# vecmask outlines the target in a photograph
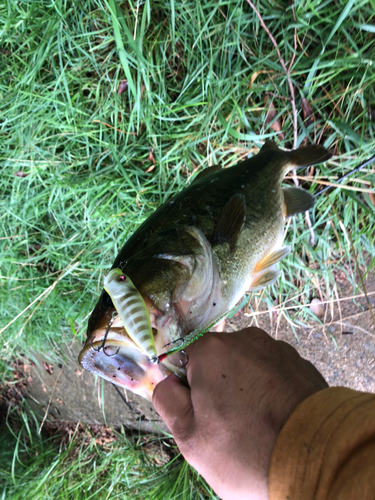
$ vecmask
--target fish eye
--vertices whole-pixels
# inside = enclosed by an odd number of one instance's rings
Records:
[[[123,281],[121,282],[126,281],[126,277],[123,275],[122,274],[119,278],[119,281]]]

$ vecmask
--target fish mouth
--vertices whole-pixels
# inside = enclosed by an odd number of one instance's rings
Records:
[[[86,370],[118,386],[133,392],[152,402],[152,396],[155,386],[165,378],[172,373],[178,374],[183,380],[186,376],[186,371],[184,367],[185,357],[172,355],[171,358],[162,363],[156,364],[145,354],[139,348],[127,334],[124,328],[119,326],[119,321],[115,320],[110,328],[99,328],[91,333],[79,355],[79,363]]]

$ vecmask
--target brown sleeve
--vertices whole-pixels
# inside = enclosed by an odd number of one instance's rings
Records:
[[[279,435],[272,455],[269,476],[269,500],[375,500],[375,395],[356,391],[341,387],[336,387],[323,390],[304,400],[291,415]]]

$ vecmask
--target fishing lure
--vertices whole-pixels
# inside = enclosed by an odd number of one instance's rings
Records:
[[[129,277],[124,274],[120,269],[116,268],[111,270],[104,280],[104,288],[110,296],[115,307],[123,323],[125,329],[133,341],[141,350],[145,354],[151,359],[157,358],[157,354],[152,331],[149,314],[145,303],[141,295]]]

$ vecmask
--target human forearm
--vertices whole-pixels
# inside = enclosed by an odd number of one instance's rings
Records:
[[[302,359],[291,345],[273,339],[262,330],[255,328],[250,328],[236,333],[209,333],[187,349],[190,359],[187,368],[188,387],[183,386],[177,377],[169,377],[156,386],[154,393],[154,404],[172,432],[183,455],[203,476],[219,496],[225,500],[268,499],[268,473],[272,451],[279,433],[293,410],[304,400],[314,393],[327,387],[322,375],[307,361]]]
[[[272,456],[269,474],[269,492],[270,500],[283,500],[287,498],[291,500],[327,500],[350,499],[373,500],[375,496],[375,395],[363,393],[342,387],[324,389],[309,397],[298,406],[289,418],[278,437]]]

